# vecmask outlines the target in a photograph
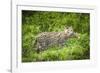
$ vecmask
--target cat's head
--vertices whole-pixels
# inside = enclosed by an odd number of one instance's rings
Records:
[[[72,36],[74,33],[72,26],[65,28],[64,32],[66,32],[64,33],[68,35],[66,36]]]

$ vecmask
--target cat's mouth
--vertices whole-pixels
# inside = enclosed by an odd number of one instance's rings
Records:
[[[69,35],[70,37],[75,35],[75,33],[70,33]]]

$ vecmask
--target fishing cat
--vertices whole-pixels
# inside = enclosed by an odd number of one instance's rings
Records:
[[[76,33],[74,32],[72,27],[67,27],[69,28],[64,29],[64,31],[58,32],[43,32],[37,35],[37,38],[34,45],[35,45],[35,49],[38,53],[41,52],[41,51],[46,49],[50,46],[56,45],[60,46],[64,46],[64,44],[66,41],[67,40],[74,35],[76,35]]]

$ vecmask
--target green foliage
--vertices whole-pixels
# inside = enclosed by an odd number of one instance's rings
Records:
[[[89,37],[90,33],[90,21],[89,23],[90,18],[90,14],[88,13],[79,13],[63,12],[53,12],[37,11],[22,11],[22,62],[27,62],[44,61],[49,61],[66,60],[74,60],[89,59],[90,57],[90,47],[89,43],[90,41]],[[72,38],[68,39],[65,43],[65,46],[63,47],[51,46],[53,47],[48,47],[48,49],[38,54],[34,49],[34,47],[33,45],[36,39],[37,34],[41,33],[42,32],[50,32],[54,31],[58,32],[63,31],[65,27],[69,27],[67,26],[72,26],[74,30],[74,31],[78,33],[80,38]]]

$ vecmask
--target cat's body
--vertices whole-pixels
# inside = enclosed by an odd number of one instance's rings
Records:
[[[68,38],[70,38],[73,34],[74,36],[74,33],[72,27],[70,27],[61,32],[44,32],[37,35],[37,38],[35,42],[35,51],[36,49],[38,53],[39,52],[46,49],[50,46],[56,45],[61,46],[63,46],[66,40],[68,40]]]

